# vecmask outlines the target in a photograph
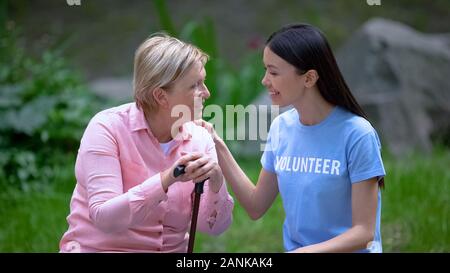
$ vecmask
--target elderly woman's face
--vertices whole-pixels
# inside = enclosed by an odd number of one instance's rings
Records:
[[[177,81],[168,93],[168,96],[170,109],[172,109],[178,105],[186,105],[190,110],[191,117],[189,118],[192,120],[201,118],[202,109],[204,100],[208,98],[210,95],[209,91],[204,82],[206,77],[206,72],[204,67],[201,62],[197,62],[188,70],[184,76]]]

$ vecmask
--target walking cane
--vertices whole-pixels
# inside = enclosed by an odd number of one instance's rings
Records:
[[[203,189],[204,183],[207,179],[204,180],[195,184],[194,193],[194,201],[192,215],[190,230],[189,236],[188,249],[188,253],[193,253],[193,251],[195,236],[197,221],[198,213],[199,209],[200,197],[203,192]],[[175,168],[173,173],[174,177],[177,177],[185,173],[185,167],[184,165],[180,165]]]

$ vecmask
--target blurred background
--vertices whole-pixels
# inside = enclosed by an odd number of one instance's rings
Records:
[[[132,100],[133,51],[152,33],[163,30],[200,47],[212,57],[206,68],[208,73],[207,85],[213,94],[206,104],[231,105],[270,104],[261,82],[263,76],[262,49],[268,36],[284,24],[294,22],[307,22],[320,28],[328,39],[337,57],[340,67],[354,94],[363,106],[381,137],[386,171],[386,187],[382,194],[382,229],[384,252],[448,252],[450,248],[450,167],[450,68],[450,2],[443,0],[430,1],[408,0],[386,1],[347,0],[331,1],[261,0],[257,1],[105,0],[42,0],[38,1],[0,0],[0,252],[57,252],[59,240],[67,228],[70,198],[75,185],[74,164],[80,138],[90,118],[99,111]],[[284,213],[280,197],[262,219],[253,222],[236,201],[233,225],[219,237],[197,234],[195,252],[283,252],[282,227]],[[228,141],[239,163],[255,182],[260,171],[258,141]]]

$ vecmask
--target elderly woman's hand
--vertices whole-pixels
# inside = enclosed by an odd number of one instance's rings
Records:
[[[198,183],[203,181],[207,179],[209,180],[209,185],[210,189],[214,192],[218,192],[223,182],[223,177],[221,169],[218,163],[210,157],[206,155],[202,155],[200,158],[191,161],[186,164],[185,172],[190,174],[190,176],[194,182]]]
[[[213,192],[218,192],[223,182],[223,178],[221,170],[218,164],[210,157],[202,153],[198,152],[195,152],[185,155],[184,155],[173,164],[173,166],[166,170],[161,173],[161,182],[164,190],[167,192],[168,187],[177,181],[182,182],[190,181],[192,180],[196,183],[204,181],[205,179],[209,179],[209,186]],[[185,165],[185,173],[181,175],[176,178],[173,175],[173,170],[180,165]]]
[[[177,160],[171,167],[162,172],[161,173],[161,183],[164,190],[166,193],[169,186],[178,181],[184,182],[192,180],[194,178],[190,172],[186,172],[186,170],[185,169],[185,173],[175,178],[173,174],[175,168],[180,165],[185,165],[185,166],[191,161],[197,160],[197,159],[201,158],[203,154],[198,152],[182,155],[182,157]]]

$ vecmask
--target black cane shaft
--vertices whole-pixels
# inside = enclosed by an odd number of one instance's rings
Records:
[[[202,192],[203,194],[203,189],[204,183],[207,179],[203,181],[195,184],[194,193],[194,198],[192,214],[190,230],[189,234],[188,249],[187,253],[193,253],[193,252],[195,237],[197,222],[199,207],[200,199]],[[175,168],[173,173],[174,177],[180,176],[181,175],[185,173],[185,167],[184,165],[180,165]]]
[[[199,208],[200,198],[201,193],[194,193],[194,200],[192,216],[191,223],[190,231],[189,236],[188,249],[188,253],[193,253],[193,252],[195,237],[197,222]]]

